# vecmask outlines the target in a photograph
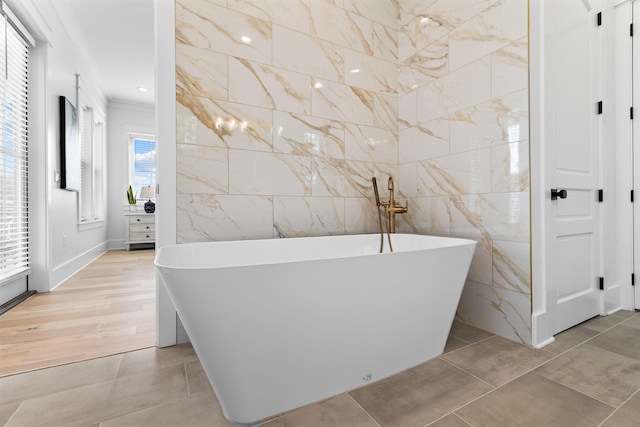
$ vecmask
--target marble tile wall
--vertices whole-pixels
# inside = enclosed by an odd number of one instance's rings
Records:
[[[177,192],[178,242],[301,236],[372,232],[378,229],[370,177],[398,173],[398,133],[397,92],[398,84],[397,39],[397,0],[176,0]]]
[[[526,0],[409,0],[399,2],[398,58],[399,62],[398,94],[399,98],[399,178],[402,195],[410,200],[411,209],[400,221],[401,230],[412,232],[471,238],[479,242],[457,314],[460,320],[525,344],[531,343],[530,211],[529,207],[528,50],[528,5]]]
[[[178,242],[361,233],[377,231],[377,215],[372,199],[371,176],[396,177],[402,199],[409,199],[410,209],[399,221],[400,231],[475,238],[479,243],[458,312],[459,319],[514,340],[531,343],[530,321],[528,79],[527,0],[176,0],[177,190]]]

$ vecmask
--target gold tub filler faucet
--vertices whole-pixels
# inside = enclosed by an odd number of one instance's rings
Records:
[[[390,197],[388,201],[380,201],[377,185],[377,181],[375,177],[372,177],[372,181],[378,214],[381,238],[380,247],[380,253],[382,253],[384,240],[384,234],[380,209],[383,205],[385,212],[385,223],[389,245],[390,251],[393,252],[391,241],[390,233],[395,233],[395,215],[405,213],[408,211],[408,200],[405,207],[400,205],[395,201],[394,194],[394,185],[393,178],[389,176],[388,183],[388,189],[390,192]]]

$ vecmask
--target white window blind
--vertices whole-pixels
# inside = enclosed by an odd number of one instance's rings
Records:
[[[79,195],[80,201],[80,222],[90,221],[95,219],[93,212],[93,200],[92,194],[94,193],[93,160],[93,125],[93,108],[82,106],[79,112],[79,131],[81,154],[81,187]]]
[[[156,143],[153,135],[140,135],[130,134],[130,169],[131,185],[135,196],[139,197],[141,188],[149,186],[155,187],[156,181]]]
[[[104,190],[103,171],[104,129],[103,122],[98,122],[100,117],[92,106],[92,101],[90,96],[84,92],[82,81],[78,75],[79,132],[81,164],[81,187],[79,193],[79,222],[82,223],[103,220],[103,204]]]
[[[28,44],[21,35],[24,31],[23,27],[12,20],[11,24],[5,16],[0,16],[0,243],[0,285],[20,275],[27,274],[29,269],[28,197],[28,139],[27,124]],[[14,24],[20,29],[20,33],[15,29]],[[7,6],[2,5],[4,14]],[[9,13],[9,20],[14,15]]]

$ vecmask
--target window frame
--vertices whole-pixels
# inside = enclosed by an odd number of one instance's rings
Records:
[[[28,287],[24,278],[31,273],[31,267],[29,197],[29,139],[28,135],[29,121],[28,107],[30,99],[29,92],[29,63],[32,49],[35,45],[35,41],[16,16],[6,4],[0,2],[0,18],[3,22],[2,35],[3,48],[2,89],[7,96],[2,98],[0,144],[3,171],[0,185],[3,200],[8,202],[2,205],[2,237],[5,245],[2,249],[0,267],[0,286],[11,287],[18,284],[21,289],[24,280],[26,291]],[[15,172],[5,175],[6,168]],[[7,241],[15,243],[7,245]],[[12,175],[14,179],[6,178]]]
[[[78,231],[83,231],[103,227],[106,220],[105,202],[106,194],[106,134],[104,114],[90,93],[86,92],[81,76],[76,74],[77,84],[77,107],[79,116],[79,126],[81,130],[80,140],[81,146],[81,173],[82,179],[81,188],[78,194],[78,202],[77,217]],[[89,170],[91,186],[89,192],[85,186],[85,170]],[[84,217],[86,207],[84,203],[90,203],[90,218],[86,219]],[[85,158],[86,151],[90,151],[90,159]],[[86,130],[90,130],[90,136],[86,136]],[[89,116],[89,124],[85,121]]]
[[[127,133],[128,145],[127,157],[128,165],[128,185],[132,187],[136,201],[140,200],[139,195],[134,185],[135,179],[135,140],[152,141],[154,145],[153,150],[154,170],[153,174],[154,178],[153,186],[155,187],[157,183],[157,172],[156,168],[157,162],[157,143],[155,134],[142,132],[135,132],[131,131]]]

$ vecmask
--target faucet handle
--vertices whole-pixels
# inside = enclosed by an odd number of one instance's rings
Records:
[[[400,205],[402,204],[397,203],[395,207],[399,209],[401,209],[396,212],[399,213],[404,213],[408,211],[408,199],[405,203],[405,206]]]

